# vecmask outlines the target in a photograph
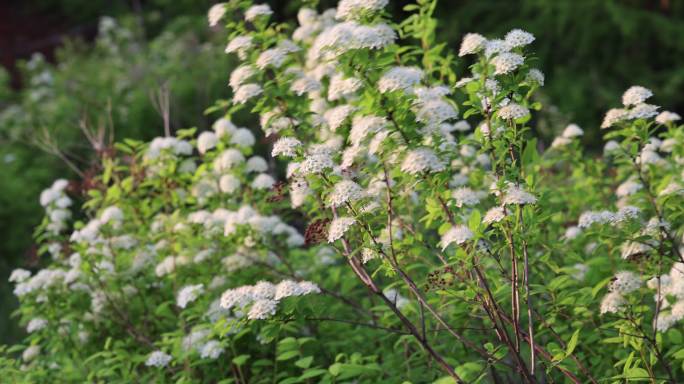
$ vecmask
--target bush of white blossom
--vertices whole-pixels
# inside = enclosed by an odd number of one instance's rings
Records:
[[[209,23],[227,33],[226,53],[241,61],[228,78],[234,97],[219,101],[207,111],[223,113],[210,132],[183,131],[145,143],[127,139],[102,158],[103,170],[79,208],[69,195],[66,181],[58,180],[40,196],[47,216],[35,233],[45,255],[43,270],[15,270],[10,277],[21,305],[17,315],[29,334],[23,344],[1,350],[0,373],[8,382],[355,383],[514,383],[684,382],[684,247],[684,130],[678,114],[659,109],[655,94],[643,86],[632,86],[597,125],[603,129],[606,144],[603,154],[584,154],[580,140],[584,129],[574,124],[558,128],[559,135],[547,148],[534,135],[535,93],[546,81],[533,56],[534,36],[517,28],[502,36],[465,35],[457,53],[436,40],[435,1],[421,0],[404,8],[411,16],[396,25],[386,18],[387,0],[341,0],[336,10],[300,9],[297,26],[274,23],[268,5],[234,0],[209,9]],[[260,126],[238,127],[231,118],[238,112],[253,114]],[[454,73],[456,59],[469,63],[469,73]],[[256,143],[269,145],[264,154],[255,150]]]

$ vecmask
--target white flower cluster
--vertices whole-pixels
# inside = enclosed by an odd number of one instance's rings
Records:
[[[251,286],[247,285],[227,290],[222,294],[220,304],[221,308],[228,310],[242,310],[249,306],[246,317],[250,320],[261,320],[271,318],[276,312],[278,302],[286,297],[299,296],[315,293],[320,293],[320,290],[316,284],[306,281],[296,282],[289,280],[285,280],[275,285],[269,282],[263,281]]]
[[[178,293],[177,298],[177,306],[181,308],[186,308],[188,304],[194,301],[203,293],[204,289],[204,284],[198,284],[196,285],[191,285],[183,287]]]
[[[414,175],[432,172],[439,172],[444,170],[446,166],[432,150],[428,148],[417,148],[419,149],[412,150],[407,153],[401,165],[401,171]]]
[[[458,225],[448,230],[442,237],[440,243],[442,250],[445,250],[450,244],[454,243],[460,245],[471,239],[474,235],[471,230],[467,227],[463,225]]]
[[[616,274],[609,286],[609,293],[604,296],[600,305],[600,310],[601,314],[610,313],[616,313],[622,310],[622,309],[627,303],[625,295],[637,290],[642,286],[641,278],[635,273],[628,271],[621,271]]]
[[[71,212],[68,208],[72,205],[72,200],[67,196],[65,191],[69,182],[63,179],[58,179],[48,188],[42,191],[40,197],[40,203],[44,208],[49,222],[46,229],[53,234],[56,235],[63,231],[67,228],[67,222],[71,217]]]
[[[145,366],[153,367],[162,368],[167,366],[172,360],[172,356],[163,352],[164,351],[157,350],[150,354],[145,362]]]
[[[568,145],[572,143],[573,139],[583,136],[584,132],[578,125],[574,124],[569,124],[563,131],[561,135],[555,138],[551,145],[552,148],[556,148],[561,147]]]
[[[658,115],[659,106],[645,103],[647,99],[653,96],[652,91],[641,86],[632,86],[623,94],[622,101],[625,108],[614,108],[609,110],[606,114],[601,125],[601,129],[609,128],[621,122],[638,119],[649,119]]]
[[[629,220],[636,219],[640,213],[639,208],[632,206],[624,206],[616,212],[612,212],[607,210],[599,211],[587,211],[581,214],[578,221],[578,228],[588,228],[594,224],[604,224],[617,225]]]

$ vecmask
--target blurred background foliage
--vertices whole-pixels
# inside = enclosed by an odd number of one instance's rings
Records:
[[[213,0],[21,0],[0,5],[0,54],[6,70],[0,70],[0,247],[0,342],[13,342],[21,333],[10,317],[16,305],[6,278],[14,267],[35,268],[40,257],[31,240],[32,228],[41,221],[42,210],[38,203],[39,192],[60,176],[76,181],[73,193],[78,194],[79,185],[87,184],[96,153],[82,131],[103,132],[103,151],[111,136],[117,140],[128,137],[146,140],[163,134],[164,124],[160,95],[167,95],[170,129],[193,127],[204,129],[214,120],[203,112],[216,99],[230,96],[227,79],[234,63],[222,52],[227,37],[219,29],[209,30],[204,17]],[[623,90],[636,83],[652,89],[656,95],[653,102],[673,111],[684,112],[684,20],[684,2],[671,0],[441,0],[436,14],[440,21],[438,39],[447,42],[450,50],[457,51],[463,34],[474,31],[490,37],[501,36],[514,27],[532,32],[538,39],[533,45],[539,68],[546,73],[546,84],[540,100],[546,108],[536,118],[537,131],[548,141],[569,122],[576,122],[586,130],[585,145],[597,149],[601,147],[599,126],[604,110],[616,105]],[[270,0],[278,19],[293,22],[300,5],[317,3],[310,0],[294,1]],[[395,20],[406,16],[402,9],[411,0],[391,1],[389,11],[395,14]],[[320,0],[320,8],[335,6],[336,0]],[[462,73],[466,63],[460,62],[457,73]]]

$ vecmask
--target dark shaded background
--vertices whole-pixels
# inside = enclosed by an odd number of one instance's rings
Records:
[[[541,97],[545,107],[545,119],[540,119],[538,130],[548,140],[568,122],[576,122],[586,130],[585,144],[594,149],[602,147],[598,127],[605,110],[618,104],[621,93],[630,85],[639,84],[652,89],[656,95],[652,102],[682,114],[684,107],[684,2],[673,0],[441,0],[436,14],[440,21],[438,38],[449,43],[450,48],[456,52],[463,34],[475,31],[491,37],[500,36],[512,28],[523,28],[538,37],[533,46],[540,67],[546,75],[546,84]],[[59,52],[76,55],[90,65],[99,65],[97,55],[89,48],[97,33],[100,16],[111,16],[137,26],[136,47],[143,54],[161,33],[172,28],[179,34],[190,32],[187,56],[189,62],[193,56],[192,48],[212,39],[219,53],[224,39],[219,32],[209,33],[204,20],[206,11],[214,1],[206,0],[25,0],[0,2],[0,59],[9,74],[7,87],[0,84],[0,111],[21,103],[27,98],[27,80],[22,76],[21,63],[35,52],[42,52],[53,65],[60,61]],[[21,330],[8,318],[16,304],[5,278],[15,266],[36,267],[39,259],[32,238],[32,228],[40,222],[39,192],[58,177],[76,178],[73,172],[52,156],[43,153],[10,127],[0,125],[0,156],[10,154],[18,160],[0,162],[0,310],[0,342],[13,342]],[[200,70],[182,70],[182,63],[167,63],[176,83],[173,96],[177,103],[174,124],[178,127],[197,126],[204,129],[211,121],[201,113],[215,98],[229,95],[225,85],[230,66],[229,59],[216,58],[216,76],[195,77]],[[130,137],[148,139],[159,134],[162,123],[148,99],[137,97],[134,117],[118,121],[117,138]],[[278,19],[292,21],[302,1],[270,0]],[[82,141],[76,128],[60,126],[66,143]],[[392,1],[389,9],[398,21],[403,15],[402,6],[412,1]],[[145,96],[151,83],[140,82],[140,89],[130,88],[123,92]],[[62,47],[69,41],[81,41],[70,48],[66,52]],[[333,6],[336,2],[323,0],[320,8]],[[77,106],[83,95],[73,90]],[[62,96],[71,97],[70,88],[65,86]],[[72,69],[68,76],[79,76],[78,70]],[[107,94],[107,89],[99,89],[99,94]],[[82,77],[91,76],[84,69]],[[105,56],[100,65],[107,65]]]

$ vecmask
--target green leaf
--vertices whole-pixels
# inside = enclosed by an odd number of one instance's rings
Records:
[[[322,375],[329,371],[326,371],[328,370],[317,368],[312,368],[314,369],[309,369],[304,372],[298,379],[302,380]]]
[[[295,364],[297,366],[304,369],[308,368],[311,364],[313,360],[313,356],[307,356],[296,361]]]
[[[297,350],[290,350],[292,351],[287,351],[278,355],[277,358],[278,361],[282,361],[291,359],[299,355],[299,351]]]
[[[232,362],[236,365],[238,366],[242,366],[250,357],[250,355],[244,354],[233,358]]]
[[[570,339],[568,343],[566,348],[565,355],[566,358],[572,354],[578,342],[580,330],[582,329],[577,329],[573,334]]]

